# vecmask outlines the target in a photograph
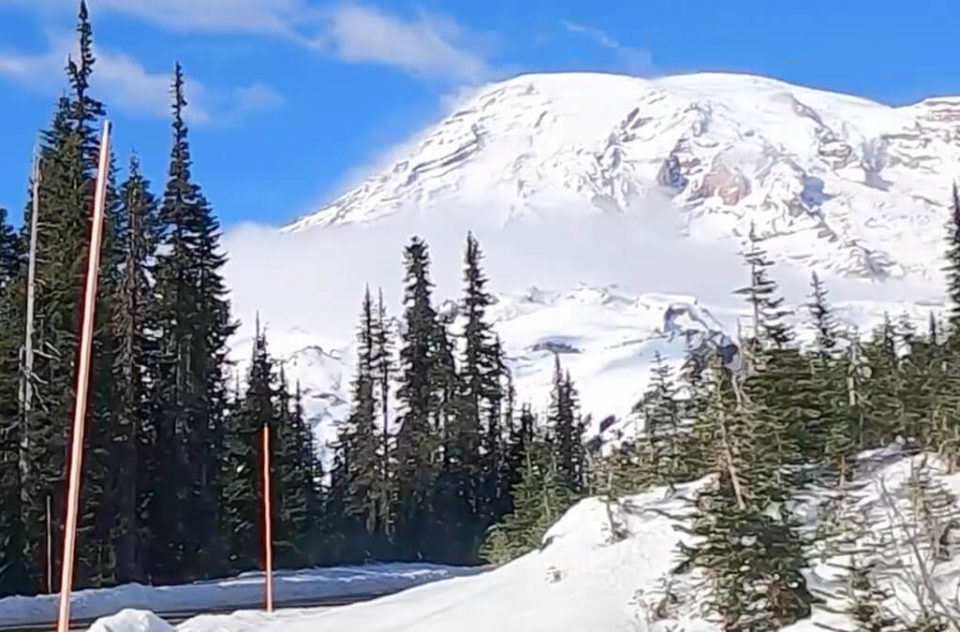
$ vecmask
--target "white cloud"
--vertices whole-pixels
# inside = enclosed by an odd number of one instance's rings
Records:
[[[415,19],[405,20],[372,7],[350,4],[341,6],[326,17],[327,25],[324,32],[316,41],[321,48],[331,49],[338,58],[350,62],[376,62],[396,66],[421,75],[471,81],[479,79],[488,73],[487,64],[480,55],[459,44],[465,34],[462,27],[449,17],[420,11]]]
[[[696,295],[704,300],[737,303],[741,300],[716,281],[719,274],[738,281],[744,273],[734,244],[699,241],[679,236],[682,218],[670,201],[653,194],[624,215],[601,214],[588,202],[555,209],[541,217],[515,218],[505,226],[500,218],[509,201],[492,194],[420,211],[415,203],[391,216],[372,222],[316,228],[298,233],[279,233],[275,227],[246,224],[227,231],[224,244],[230,258],[225,271],[236,315],[249,326],[257,312],[279,332],[302,329],[330,340],[350,341],[364,286],[382,287],[395,315],[400,301],[402,273],[402,250],[414,233],[426,239],[431,249],[431,278],[436,282],[439,301],[460,296],[463,242],[469,230],[478,237],[485,253],[484,265],[494,292],[514,292],[533,285],[546,289],[569,289],[581,282],[599,287],[615,283],[632,292],[659,291]]]
[[[152,23],[168,30],[179,32],[237,32],[291,35],[295,26],[309,10],[304,0],[86,0],[91,13],[110,12],[128,16]],[[61,0],[0,0],[0,4],[24,6],[52,16],[74,16],[78,2],[65,2]]]
[[[273,108],[284,104],[285,100],[283,96],[271,87],[261,83],[255,83],[248,86],[238,88],[234,90],[234,96],[236,104],[236,110],[240,113],[245,113],[258,110]]]
[[[88,0],[91,13],[108,12],[139,19],[173,32],[233,33],[278,36],[331,55],[345,62],[379,63],[400,68],[424,77],[452,79],[458,81],[474,81],[488,75],[488,66],[482,55],[466,42],[471,37],[462,26],[448,16],[422,10],[409,20],[360,3],[347,2],[322,9],[313,8],[304,0]],[[64,0],[0,0],[63,16]]]
[[[569,21],[563,21],[564,28],[569,32],[584,35],[594,40],[600,45],[616,52],[623,66],[630,72],[637,74],[650,74],[654,71],[654,67],[650,51],[640,48],[623,45],[603,30],[598,28]]]
[[[127,54],[95,47],[96,65],[96,94],[111,106],[129,114],[164,116],[169,114],[172,71],[152,72]],[[191,123],[200,124],[223,120],[233,120],[247,113],[283,104],[282,96],[266,85],[258,83],[230,90],[212,89],[188,77],[186,88],[189,105],[186,115]],[[64,70],[69,55],[76,55],[76,43],[72,34],[57,32],[48,34],[49,45],[45,53],[31,54],[0,50],[0,75],[30,87],[48,92],[60,90],[64,84]]]

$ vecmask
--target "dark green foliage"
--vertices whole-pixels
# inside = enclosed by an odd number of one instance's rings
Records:
[[[18,351],[22,342],[19,329],[19,310],[15,304],[20,297],[16,291],[16,278],[21,272],[23,247],[6,220],[6,211],[0,208],[0,596],[28,589],[28,561],[23,556],[26,543],[26,535],[22,518],[22,474],[20,465],[21,447],[21,411],[18,405],[19,375]]]
[[[384,371],[389,375],[389,363],[382,326],[382,316],[375,309],[368,289],[364,295],[357,337],[357,362],[352,391],[352,412],[339,431],[337,450],[338,458],[332,474],[333,486],[332,493],[342,517],[340,528],[344,546],[343,556],[362,561],[371,558],[383,548],[388,537],[394,509],[391,500],[391,476],[389,435],[385,438],[381,423],[387,411],[383,406]]]
[[[960,328],[960,196],[956,183],[953,183],[950,216],[946,223],[947,239],[945,256],[946,260],[945,272],[947,280],[947,295],[950,301],[948,321],[948,340],[952,345],[957,341]]]
[[[681,416],[682,412],[671,367],[664,362],[660,352],[655,352],[651,384],[641,399],[634,408],[634,413],[641,415],[644,421],[644,465],[651,482],[671,484],[688,478],[689,474],[686,460],[684,456],[686,438],[683,433]]]
[[[579,413],[576,390],[568,372],[564,375],[559,358],[556,356],[551,402],[548,419],[548,424],[552,431],[550,441],[554,444],[557,456],[557,474],[562,485],[571,495],[576,496],[584,491],[586,480],[586,451],[583,443],[584,423]]]
[[[432,285],[428,271],[429,263],[427,245],[415,237],[403,253],[406,271],[404,288],[405,324],[400,352],[400,384],[397,394],[401,410],[395,450],[397,469],[397,546],[406,556],[419,557],[429,550],[428,536],[433,513],[434,489],[440,466],[441,433],[445,430],[441,425],[441,396],[436,380],[445,373],[441,360],[441,326],[431,300]]]
[[[120,191],[123,263],[113,327],[117,340],[114,375],[118,398],[113,438],[118,471],[133,474],[115,477],[110,494],[116,504],[116,521],[113,539],[117,562],[117,582],[126,582],[145,579],[146,568],[142,553],[149,545],[148,515],[162,509],[154,506],[152,496],[146,492],[152,479],[163,473],[154,453],[156,430],[153,423],[156,418],[153,385],[158,375],[158,347],[152,277],[159,232],[156,201],[148,189],[148,183],[140,173],[138,161],[134,158],[130,161],[129,176]]]
[[[191,159],[183,113],[186,104],[182,71],[177,64],[173,88],[173,138],[167,182],[159,212],[163,230],[162,250],[156,265],[160,364],[157,393],[161,421],[157,430],[158,453],[171,465],[171,476],[156,482],[155,499],[166,510],[157,514],[154,532],[165,534],[155,551],[159,577],[184,579],[218,572],[215,561],[223,558],[222,539],[218,537],[219,493],[217,485],[224,434],[226,343],[236,326],[231,322],[222,273],[225,257],[219,251],[219,226],[205,197],[190,176]]]
[[[724,629],[732,632],[776,630],[808,616],[813,598],[807,589],[800,570],[807,566],[795,527],[786,516],[773,517],[761,507],[752,503],[740,507],[730,480],[725,474],[720,474],[719,483],[697,495],[698,516],[691,531],[702,538],[702,543],[685,551],[691,561],[706,571],[710,588],[706,605],[713,614],[719,615]]]
[[[512,512],[489,530],[479,552],[483,558],[494,563],[505,562],[540,547],[544,535],[551,525],[571,506],[575,499],[564,482],[555,450],[541,437],[535,439],[528,447],[519,481],[512,489],[514,507]]]

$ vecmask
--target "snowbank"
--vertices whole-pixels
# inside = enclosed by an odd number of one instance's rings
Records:
[[[597,499],[586,499],[574,507],[546,534],[542,548],[496,570],[472,577],[453,578],[373,601],[336,608],[270,615],[249,613],[236,616],[198,618],[181,625],[178,632],[239,632],[243,630],[298,632],[328,632],[353,629],[365,632],[488,632],[493,629],[520,632],[582,632],[586,630],[613,632],[641,629],[644,611],[637,603],[644,590],[654,590],[663,575],[671,568],[679,535],[669,514],[683,508],[678,495],[689,491],[690,485],[667,497],[663,488],[626,499],[610,508]]]
[[[116,632],[120,631],[129,632],[173,632],[174,628],[151,612],[127,609],[109,617],[102,618],[89,628],[89,632]]]
[[[90,619],[120,612],[110,625],[110,631],[147,629],[127,626],[144,620],[119,611],[126,609],[142,609],[161,613],[190,611],[203,608],[258,607],[263,601],[263,577],[261,573],[247,573],[233,578],[168,586],[149,586],[130,584],[108,589],[78,591],[72,596],[71,614],[74,619]],[[478,573],[478,568],[450,567],[427,564],[376,564],[364,566],[319,568],[275,572],[274,597],[277,603],[337,597],[386,594],[445,578]],[[33,597],[12,597],[0,599],[0,624],[11,625],[49,622],[56,620],[57,594]],[[151,628],[148,632],[161,632]]]
[[[546,534],[540,549],[493,571],[468,577],[455,577],[371,601],[341,607],[280,611],[270,615],[260,612],[240,612],[233,615],[198,617],[179,626],[177,632],[339,632],[346,629],[367,632],[488,632],[495,629],[516,632],[653,631],[718,632],[719,626],[703,617],[703,579],[697,571],[677,573],[677,545],[685,535],[677,529],[687,511],[686,502],[706,480],[669,489],[659,488],[609,504],[595,498],[583,500],[566,513]],[[910,516],[917,498],[914,473],[924,471],[931,493],[951,492],[954,502],[946,507],[930,501],[928,508],[940,514],[938,530],[960,515],[955,496],[960,492],[960,474],[949,474],[934,457],[905,457],[895,448],[861,454],[858,479],[842,489],[812,491],[797,499],[796,510],[807,535],[820,534],[806,574],[809,589],[822,598],[810,618],[791,626],[791,632],[813,632],[824,628],[852,632],[854,623],[842,613],[849,604],[849,552],[874,548],[884,569],[873,580],[890,596],[882,605],[889,613],[910,618],[917,614],[919,577],[926,573],[939,601],[950,615],[960,620],[960,541],[950,540],[951,556],[936,556],[927,545],[931,540],[917,531],[919,521]],[[111,632],[140,632],[135,620],[126,627],[111,626]],[[848,528],[855,515],[860,517],[861,530]]]

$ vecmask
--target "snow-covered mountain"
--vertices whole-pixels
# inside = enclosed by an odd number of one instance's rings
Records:
[[[273,235],[250,229],[227,240],[234,260],[228,271],[242,319],[259,309],[270,324],[273,349],[290,359],[289,372],[306,386],[312,413],[328,420],[344,410],[352,363],[352,327],[364,284],[384,285],[393,314],[399,313],[400,250],[411,234],[422,234],[430,242],[440,298],[455,299],[458,294],[459,252],[467,229],[478,234],[500,302],[492,312],[514,368],[521,397],[545,406],[554,351],[559,352],[580,388],[585,411],[599,424],[607,415],[625,415],[642,389],[655,350],[677,361],[691,336],[723,342],[736,337],[740,304],[728,293],[747,281],[736,257],[751,227],[780,266],[776,272],[790,301],[802,301],[805,281],[813,269],[826,278],[847,322],[865,328],[887,311],[923,318],[940,300],[940,261],[951,181],[960,175],[960,97],[934,98],[901,108],[742,74],[697,74],[651,79],[604,74],[559,73],[521,76],[481,88],[444,119],[395,150],[386,164],[350,191]],[[238,339],[239,357],[247,357],[246,342]]]

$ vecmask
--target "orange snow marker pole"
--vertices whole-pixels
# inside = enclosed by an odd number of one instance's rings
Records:
[[[273,570],[272,549],[272,529],[270,457],[270,434],[269,425],[264,424],[263,431],[263,469],[264,491],[264,527],[265,571],[266,605],[266,612],[273,612],[273,581],[272,574]]]
[[[69,632],[70,603],[75,555],[76,536],[83,449],[84,426],[87,404],[96,294],[97,288],[109,152],[109,141],[110,123],[105,120],[102,132],[91,229],[91,234],[83,309],[76,397],[73,425],[66,521],[65,525],[58,625],[57,632]]]

